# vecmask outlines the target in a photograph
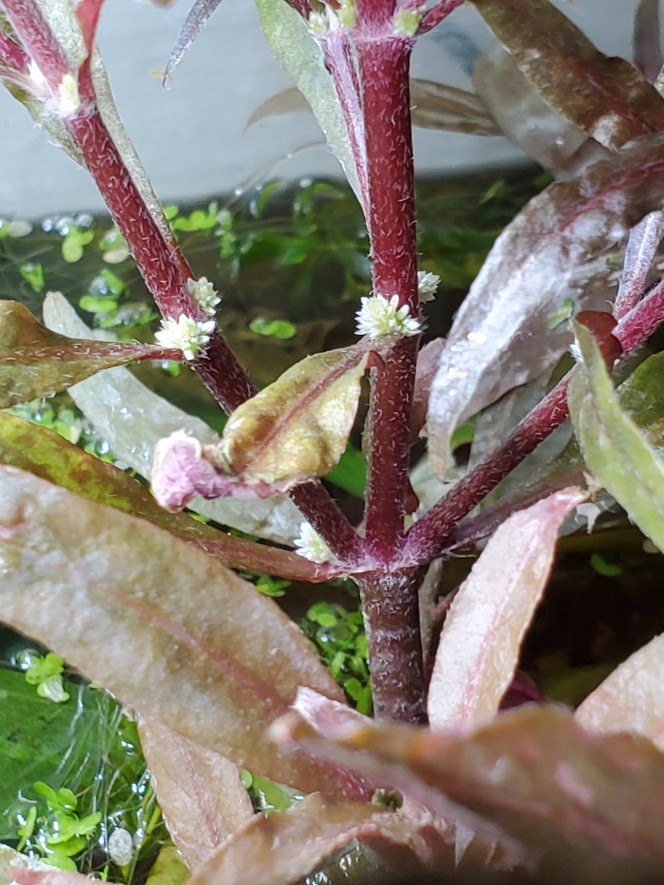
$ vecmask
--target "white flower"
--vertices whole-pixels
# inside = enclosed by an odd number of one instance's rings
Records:
[[[310,34],[314,37],[324,37],[328,31],[328,21],[326,13],[323,11],[312,11],[309,16],[308,23],[308,27]]]
[[[355,0],[341,0],[337,13],[337,18],[340,24],[344,27],[350,28],[355,26],[357,17],[355,4]]]
[[[402,9],[396,12],[393,19],[394,35],[401,37],[413,37],[416,33],[425,10],[423,9]]]
[[[357,323],[357,335],[367,335],[374,340],[381,337],[394,335],[411,336],[419,334],[421,330],[421,323],[419,319],[410,315],[408,305],[399,306],[399,296],[395,294],[388,298],[382,295],[361,298],[362,306],[356,315]]]
[[[41,70],[33,59],[28,64],[28,77],[38,89],[44,91],[47,87],[47,82]]]
[[[79,110],[81,105],[78,90],[77,82],[72,74],[66,73],[63,77],[58,90],[58,112],[63,116],[69,116]]]
[[[332,559],[332,554],[329,548],[325,542],[309,523],[305,521],[300,524],[300,536],[294,540],[295,548],[295,552],[299,555],[315,563],[320,564],[328,562]]]
[[[428,302],[433,300],[440,283],[440,276],[426,271],[419,271],[417,275],[418,285],[418,293],[422,302]]]
[[[155,335],[156,340],[163,348],[176,348],[182,351],[186,360],[193,360],[200,349],[208,343],[215,326],[214,320],[200,322],[183,314],[176,320],[172,318],[162,319],[161,329]]]
[[[215,314],[215,307],[219,304],[221,300],[212,283],[204,276],[196,280],[190,278],[187,282],[187,289],[192,296],[203,313],[212,316]]]

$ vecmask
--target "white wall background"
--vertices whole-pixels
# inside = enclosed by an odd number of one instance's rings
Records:
[[[129,0],[106,0],[98,38],[118,108],[158,194],[164,200],[190,200],[231,191],[256,178],[339,172],[335,162],[320,144],[322,137],[312,116],[303,113],[265,119],[246,130],[248,117],[263,101],[291,85],[288,77],[274,60],[265,41],[251,0],[224,0],[177,70],[167,90],[162,87],[160,76],[192,2],[185,0],[167,10]],[[35,217],[53,212],[103,208],[88,174],[52,145],[20,106],[3,89],[0,93],[0,217]],[[472,6],[463,6],[417,45],[413,75],[470,88],[468,72],[473,53],[487,46],[491,36]],[[418,171],[439,174],[516,161],[520,153],[505,140],[417,130],[414,136]],[[630,57],[630,25],[637,0],[557,0],[558,4],[584,29],[604,52]]]

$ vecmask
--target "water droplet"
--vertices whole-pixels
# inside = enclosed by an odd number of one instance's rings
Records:
[[[300,179],[299,184],[301,188],[306,188],[311,186],[313,182],[313,180],[309,177],[304,177]]]
[[[241,197],[244,192],[244,188],[241,186],[237,186],[233,189],[233,194],[237,197]]]
[[[48,233],[53,231],[55,223],[53,217],[45,217],[41,223],[41,227],[44,232]]]

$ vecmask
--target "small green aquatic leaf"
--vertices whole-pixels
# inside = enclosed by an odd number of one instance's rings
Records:
[[[103,369],[128,363],[136,360],[161,358],[162,349],[151,345],[121,343],[71,339],[48,330],[39,323],[21,303],[10,301],[0,301],[0,409],[63,390]]]
[[[285,372],[280,378],[237,409],[230,418],[215,453],[225,470],[241,478],[247,484],[263,482],[272,485],[292,485],[327,474],[340,459],[345,450],[356,412],[360,393],[360,383],[368,358],[366,352],[356,347],[349,347],[307,357]]]
[[[43,267],[40,263],[26,262],[20,266],[19,271],[23,279],[28,282],[35,293],[40,293],[43,289],[45,284],[44,271]]]
[[[285,320],[273,319],[269,320],[262,316],[258,316],[250,321],[250,329],[255,333],[269,337],[275,337],[282,340],[287,340],[295,336],[297,332],[297,327],[293,324]]]
[[[568,396],[571,419],[587,466],[600,482],[625,509],[632,520],[660,549],[664,551],[664,462],[635,423],[622,408],[599,349],[590,332],[578,322],[575,327],[581,359],[576,372],[570,383]]]

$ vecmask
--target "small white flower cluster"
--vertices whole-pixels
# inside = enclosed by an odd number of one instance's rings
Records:
[[[294,540],[295,548],[295,552],[299,555],[315,563],[320,564],[328,562],[332,559],[332,554],[329,548],[325,542],[309,523],[305,521],[300,524],[300,536]]]
[[[367,335],[373,340],[389,336],[413,336],[419,334],[421,330],[421,321],[417,318],[410,315],[408,304],[399,307],[399,297],[395,294],[388,298],[381,294],[361,299],[362,306],[356,315],[358,335]]]
[[[327,5],[324,10],[315,10],[310,13],[308,20],[308,25],[309,33],[315,38],[321,38],[326,36],[330,30],[335,30],[339,27],[352,28],[356,23],[357,16],[355,4],[355,0],[341,0],[339,7],[336,11]]]
[[[187,289],[192,296],[203,313],[212,317],[215,313],[215,309],[221,300],[212,283],[204,276],[196,280],[190,278],[187,282]]]
[[[155,335],[156,340],[163,348],[175,348],[181,350],[186,360],[193,360],[197,354],[209,341],[215,326],[214,320],[206,321],[198,321],[183,314],[178,319],[170,318],[162,319],[161,328]]]
[[[417,275],[419,297],[422,302],[429,302],[433,300],[437,291],[441,279],[438,275],[425,271],[419,271]]]
[[[394,35],[407,38],[414,37],[419,27],[424,12],[424,8],[416,9],[401,9],[396,12],[393,19]]]
[[[72,74],[66,73],[63,77],[58,90],[58,111],[63,117],[72,115],[80,109],[81,105],[78,90],[77,82]]]
[[[50,90],[45,76],[34,60],[30,60],[28,67],[28,78],[31,84],[29,88],[35,96],[46,102],[62,117],[67,117],[77,112],[81,106],[77,82],[74,76],[70,73],[65,73],[59,85],[57,97],[54,97]]]

